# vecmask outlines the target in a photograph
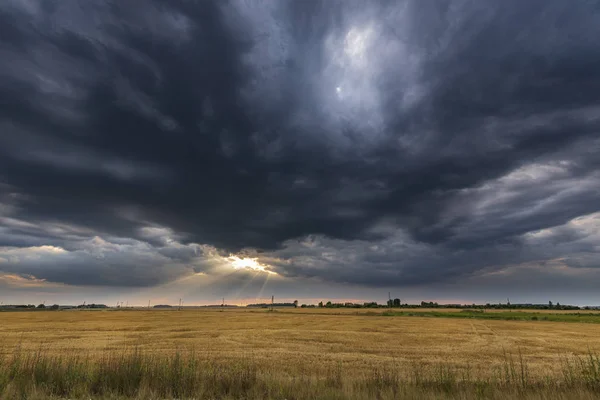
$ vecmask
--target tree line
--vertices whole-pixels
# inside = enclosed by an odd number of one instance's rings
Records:
[[[439,304],[438,302],[422,301],[418,304],[402,303],[399,298],[389,300],[385,303],[380,304],[376,302],[365,302],[361,303],[345,302],[335,303],[331,301],[321,302],[317,304],[302,304],[299,308],[445,308],[468,309],[541,309],[564,310],[578,310],[583,309],[588,310],[595,307],[582,307],[571,305],[561,305],[558,301],[555,305],[551,300],[546,304],[540,304],[520,303],[512,304],[509,302],[505,303],[467,304]]]

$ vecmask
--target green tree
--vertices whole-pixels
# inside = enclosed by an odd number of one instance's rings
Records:
[[[299,307],[298,306],[298,300],[294,300],[294,302],[293,303],[295,308]]]
[[[323,306],[323,302],[322,301],[318,303],[318,307],[322,308]]]
[[[397,298],[393,300],[393,307],[400,307],[401,303],[400,299]]]

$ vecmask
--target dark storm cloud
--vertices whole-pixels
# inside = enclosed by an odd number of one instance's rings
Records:
[[[65,249],[66,255],[44,256],[45,263],[0,262],[0,269],[72,284],[151,285],[205,269],[194,243],[211,245],[223,252],[257,248],[279,274],[375,285],[448,281],[489,268],[535,261],[547,254],[570,259],[571,265],[597,266],[596,248],[582,250],[580,242],[566,241],[558,252],[548,237],[532,245],[526,234],[550,228],[585,239],[596,235],[598,224],[583,232],[569,220],[599,211],[600,97],[600,3],[551,1],[398,1],[390,2],[316,1],[246,2],[238,1],[102,3],[11,0],[0,5],[0,211],[0,244],[22,252],[45,245]],[[134,241],[105,260],[88,261],[96,237]],[[297,247],[308,234],[322,239],[326,245]],[[169,233],[147,230],[157,226]]]

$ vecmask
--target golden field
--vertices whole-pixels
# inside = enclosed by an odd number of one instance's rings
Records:
[[[22,353],[42,351],[45,356],[70,354],[92,359],[104,357],[109,352],[127,352],[135,349],[145,354],[170,356],[178,352],[191,352],[201,358],[215,360],[221,363],[251,363],[261,372],[280,377],[309,376],[315,377],[331,375],[332,371],[341,371],[344,381],[365,379],[375,371],[394,371],[407,377],[417,368],[432,370],[447,367],[455,371],[466,371],[470,379],[490,379],[506,373],[507,357],[518,360],[527,367],[527,379],[564,381],[564,360],[600,353],[600,324],[534,321],[475,320],[460,318],[394,317],[378,315],[379,309],[367,315],[364,310],[285,309],[272,312],[262,309],[187,309],[182,311],[170,310],[93,310],[8,312],[0,313],[0,349],[7,358],[19,348]]]
[[[200,309],[177,311],[173,310],[22,312],[1,313],[0,337],[4,351],[11,351],[18,343],[24,348],[36,350],[41,346],[48,352],[76,351],[94,354],[109,350],[118,350],[135,347],[152,352],[169,352],[192,349],[197,352],[225,358],[251,358],[279,369],[294,369],[300,364],[309,365],[313,368],[326,368],[339,362],[350,366],[358,372],[380,363],[445,363],[457,366],[465,365],[485,370],[504,361],[504,352],[516,354],[520,350],[533,372],[547,373],[558,368],[558,358],[571,355],[584,355],[590,351],[600,354],[600,325],[537,321],[502,321],[404,317],[390,317],[363,315],[365,311],[307,309],[266,311],[261,309],[223,310]]]

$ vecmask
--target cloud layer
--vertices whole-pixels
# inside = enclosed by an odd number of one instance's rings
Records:
[[[594,240],[599,235],[600,188],[600,43],[600,5],[594,1],[571,4],[559,0],[426,2],[418,0],[370,3],[332,0],[261,2],[257,1],[169,2],[149,1],[143,4],[10,0],[0,6],[0,150],[0,271],[75,285],[152,286],[209,269],[218,257],[242,251],[254,255],[283,277],[377,286],[452,282],[521,265],[540,265],[557,259],[567,268],[584,268],[594,275],[600,259]],[[539,267],[540,278],[553,272]]]

